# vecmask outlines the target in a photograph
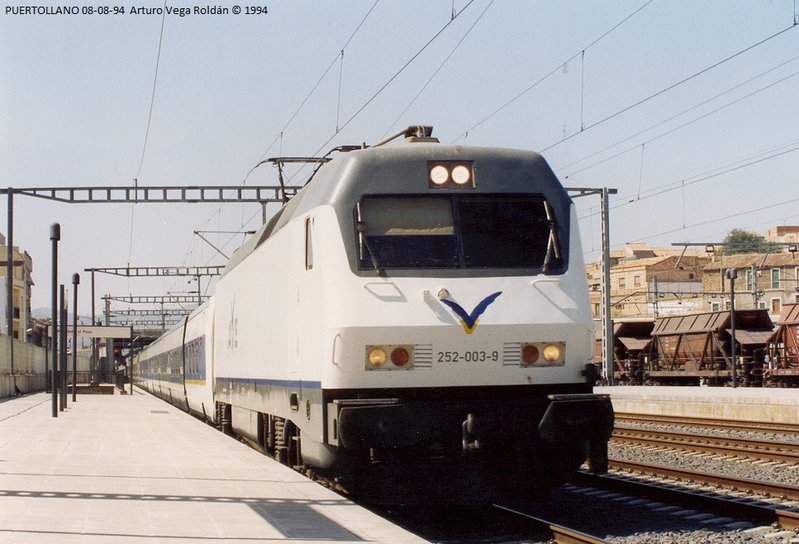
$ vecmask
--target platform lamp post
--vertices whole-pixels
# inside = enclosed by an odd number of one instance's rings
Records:
[[[60,224],[54,222],[50,228],[50,239],[52,243],[52,275],[51,298],[51,327],[52,331],[51,336],[52,343],[51,374],[52,417],[58,417],[57,376],[58,346],[58,296],[57,266],[58,256],[58,242],[60,239]]]
[[[78,315],[78,286],[80,282],[80,277],[78,273],[74,273],[72,277],[73,291],[73,323],[72,346],[72,402],[76,402],[77,370],[77,337]]]
[[[732,384],[733,388],[737,388],[736,359],[736,340],[735,317],[735,280],[737,277],[737,271],[731,268],[726,270],[726,275],[730,282],[730,318],[731,340],[732,368]]]

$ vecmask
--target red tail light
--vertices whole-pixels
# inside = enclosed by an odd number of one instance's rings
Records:
[[[391,362],[395,365],[401,367],[405,366],[410,360],[410,356],[409,351],[402,347],[398,347],[391,351]]]

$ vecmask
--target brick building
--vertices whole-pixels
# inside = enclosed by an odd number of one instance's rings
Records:
[[[717,256],[704,267],[703,280],[703,288],[707,310],[711,312],[730,308],[731,281],[726,276],[726,270],[731,269],[736,270],[735,289],[735,307],[741,309],[767,309],[772,319],[776,321],[781,313],[783,304],[799,301],[799,260],[796,256],[796,252],[783,252],[785,253],[758,254],[752,253],[746,254]]]
[[[612,252],[610,273],[611,287],[611,318],[652,318],[663,315],[696,311],[702,310],[702,273],[709,259],[695,251],[681,255],[682,250],[652,248],[644,244],[628,244],[621,250]],[[600,318],[600,308],[601,262],[595,262],[587,265],[587,275],[594,318]]]

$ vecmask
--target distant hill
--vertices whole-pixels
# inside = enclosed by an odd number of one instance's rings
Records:
[[[48,319],[52,317],[51,308],[37,308],[31,310],[31,314],[33,318],[40,319]],[[78,315],[79,323],[87,324],[91,324],[91,316]],[[71,312],[68,312],[68,322],[72,324],[72,319],[73,317]]]
[[[38,308],[36,309],[32,309],[31,314],[33,318],[40,319],[46,319],[51,317],[51,312],[50,308]]]

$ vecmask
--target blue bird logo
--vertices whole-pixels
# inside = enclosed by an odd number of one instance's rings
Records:
[[[479,318],[487,308],[503,292],[495,292],[482,300],[469,315],[458,303],[444,298],[440,300],[452,309],[455,314],[461,318],[461,324],[467,334],[472,334],[478,324]]]

